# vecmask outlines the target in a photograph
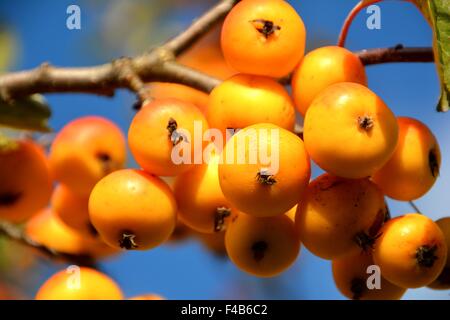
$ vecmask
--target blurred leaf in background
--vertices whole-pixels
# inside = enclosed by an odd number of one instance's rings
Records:
[[[18,52],[18,47],[17,40],[13,32],[4,24],[0,23],[0,73],[7,71],[14,63]]]

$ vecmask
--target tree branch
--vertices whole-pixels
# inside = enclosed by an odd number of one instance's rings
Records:
[[[405,62],[434,62],[434,57],[432,48],[428,47],[403,47],[403,45],[398,45],[391,48],[382,48],[367,50],[363,50],[356,53],[359,57],[364,65],[372,65],[384,63]]]
[[[0,76],[0,98],[8,101],[17,97],[29,95],[37,93],[72,92],[96,94],[108,96],[113,96],[116,89],[123,88],[129,89],[140,94],[142,87],[137,80],[137,76],[143,82],[161,81],[184,84],[203,91],[209,91],[220,81],[212,77],[205,75],[187,67],[177,65],[174,58],[182,53],[224,17],[239,0],[223,0],[208,11],[183,32],[162,46],[135,58],[121,58],[107,64],[97,66],[80,68],[57,68],[45,63],[36,69],[11,73]]]

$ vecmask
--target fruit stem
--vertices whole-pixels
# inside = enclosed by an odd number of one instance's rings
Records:
[[[381,234],[382,233],[371,236],[373,235],[368,235],[364,232],[360,232],[355,236],[354,240],[359,247],[365,252],[369,249],[373,249],[375,242],[381,235]]]
[[[438,258],[435,254],[436,250],[437,250],[437,246],[435,245],[431,247],[427,245],[422,245],[424,246],[419,247],[416,252],[416,259],[418,264],[422,267],[431,268],[433,265],[435,260],[439,259]]]
[[[258,32],[260,32],[266,39],[276,32],[277,31],[281,30],[281,26],[275,25],[273,21],[261,19],[254,19],[256,20],[251,20],[250,23],[252,23]]]
[[[361,129],[366,130],[364,131],[369,131],[374,126],[374,122],[371,116],[366,115],[362,117],[358,117],[358,123]]]
[[[22,194],[21,192],[6,192],[0,194],[0,206],[8,206],[12,205],[18,201]]]
[[[124,249],[128,250],[132,250],[137,248],[138,246],[136,242],[135,241],[136,236],[132,233],[128,232],[123,232],[120,240],[119,241],[119,246]]]
[[[216,211],[214,223],[214,231],[216,232],[220,232],[225,230],[225,219],[231,215],[231,209],[226,207],[220,207],[216,208]]]
[[[263,241],[257,241],[252,245],[251,249],[253,252],[253,256],[254,260],[258,262],[262,260],[263,259],[268,248],[268,246],[267,242]]]
[[[416,204],[412,201],[408,201],[408,202],[412,208],[413,208],[415,212],[419,214],[423,214]]]
[[[177,132],[178,125],[175,119],[171,118],[170,118],[168,122],[167,129],[169,132],[169,137],[173,145],[174,146],[183,141],[183,136]]]
[[[437,156],[436,151],[435,149],[431,149],[428,156],[429,163],[429,167],[432,175],[435,179],[439,174],[439,165]]]
[[[351,285],[350,289],[353,294],[352,299],[354,300],[358,300],[361,298],[364,291],[366,285],[364,280],[360,278],[355,278],[351,280]]]
[[[265,169],[263,169],[259,171],[256,176],[257,180],[260,184],[267,185],[273,185],[277,182],[274,175],[272,175]]]

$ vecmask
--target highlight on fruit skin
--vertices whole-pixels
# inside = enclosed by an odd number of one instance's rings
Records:
[[[429,288],[437,290],[446,290],[450,289],[450,217],[444,217],[437,220],[436,223],[441,230],[444,236],[447,247],[447,256],[445,265],[443,269],[435,281],[434,281],[428,285]]]
[[[0,219],[6,220],[15,223],[21,223],[28,219],[39,210],[46,206],[50,198],[52,190],[52,182],[47,159],[43,149],[34,142],[30,140],[21,139],[23,140],[15,140],[0,149]]]
[[[358,300],[399,300],[404,294],[407,289],[395,285],[391,283],[377,273],[380,269],[370,267],[376,267],[370,252],[359,252],[350,254],[332,261],[332,271],[335,284],[338,289],[343,295],[349,299]]]
[[[303,141],[293,133],[270,123],[261,123],[244,128],[237,133],[228,141],[222,154],[223,161],[219,165],[219,179],[221,188],[225,196],[230,202],[232,207],[256,217],[265,217],[283,214],[297,204],[305,191],[309,182],[311,170],[309,157],[304,147]]]
[[[171,236],[176,224],[177,204],[172,192],[167,184],[159,178],[137,169],[123,169],[110,174],[98,182],[91,194],[89,200],[89,214],[92,223],[102,239],[113,248],[131,250],[145,250],[153,248],[165,242]]]
[[[297,110],[304,116],[311,103],[318,94],[332,84],[343,82],[352,82],[367,86],[367,78],[364,67],[359,57],[352,52],[344,48],[336,46],[325,46],[314,50],[305,55],[295,70],[291,81],[293,96]]]
[[[390,159],[396,148],[398,139],[398,127],[397,120],[392,112],[379,96],[366,87],[356,83],[345,82],[331,85],[317,95],[309,107],[305,117],[303,135],[306,149],[312,160],[325,171],[340,177],[352,179],[367,178],[378,170]]]
[[[416,288],[426,286],[436,280],[443,270],[447,260],[447,252],[448,250],[445,237],[438,225],[429,218],[420,214],[414,213],[410,213],[390,220],[380,229],[380,237],[376,240],[373,253],[374,262],[381,268],[383,276],[392,283],[405,288]]]
[[[35,300],[123,300],[123,293],[117,284],[110,278],[106,275],[94,269],[83,267],[72,266],[65,270],[60,271],[52,276],[41,286],[36,294]]]
[[[399,133],[399,139],[394,153],[387,163],[379,170],[375,172],[372,178],[375,183],[379,186],[388,197],[398,200],[405,201],[410,201],[421,197],[427,193],[432,187],[438,178],[441,164],[441,155],[439,145],[437,140],[429,128],[424,124],[418,120],[406,117],[398,117]]]
[[[55,179],[59,182],[69,187],[72,191],[81,195],[89,195],[92,189],[99,180],[108,174],[124,167],[126,160],[126,147],[125,138],[120,128],[111,121],[105,118],[96,116],[86,116],[74,120],[65,125],[58,133],[51,146],[49,157],[50,168]]]
[[[233,215],[225,233],[225,245],[227,253],[231,261],[240,269],[252,275],[260,277],[272,277],[280,274],[286,270],[294,263],[298,256],[300,251],[300,241],[294,223],[290,217],[286,214],[270,217],[256,217],[240,212],[233,214]]]
[[[306,32],[302,19],[291,5],[284,1],[260,0],[247,0],[238,2],[228,14],[223,25],[221,35],[221,45],[224,56],[229,65],[238,71],[244,73],[280,78],[289,74],[303,57],[305,48]]]
[[[370,251],[379,236],[381,227],[386,219],[387,211],[383,194],[377,186],[368,179],[344,179],[325,173],[312,181],[309,185],[305,195],[299,203],[295,221],[300,238],[305,247],[314,254],[324,259],[333,260],[355,252]]]

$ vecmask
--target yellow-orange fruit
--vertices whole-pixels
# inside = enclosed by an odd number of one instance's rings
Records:
[[[203,134],[208,128],[207,122],[201,111],[192,104],[178,100],[172,99],[165,99],[163,100],[155,100],[144,105],[134,118],[130,126],[128,133],[128,140],[131,151],[138,164],[146,171],[153,174],[161,176],[175,176],[192,168],[199,154],[200,158],[203,151],[203,143],[196,147],[195,138],[202,140]],[[199,128],[195,133],[195,128]]]
[[[219,183],[218,170],[219,155],[214,155],[209,159],[209,163],[202,164],[177,177],[174,186],[174,194],[177,201],[178,209],[178,218],[185,224],[191,228],[199,232],[210,233],[219,232],[225,230],[225,222],[231,213],[231,208],[229,203],[223,194]]]
[[[272,277],[281,273],[290,267],[296,259],[300,250],[300,242],[297,235],[294,222],[285,214],[271,217],[258,218],[239,212],[233,215],[225,233],[225,244],[228,255],[232,262],[242,270],[253,275],[261,277]]]
[[[433,289],[440,290],[445,290],[450,289],[450,258],[449,260],[450,254],[450,217],[445,217],[436,221],[436,223],[439,227],[443,233],[446,242],[447,248],[447,256],[446,263],[443,269],[437,279],[427,286]]]
[[[284,213],[298,203],[308,184],[310,176],[310,164],[309,159],[301,139],[293,133],[272,124],[263,123],[247,127],[241,130],[228,141],[222,155],[223,163],[219,163],[219,177],[220,185],[225,196],[230,202],[232,207],[252,215],[260,217],[279,215]]]
[[[58,215],[62,222],[81,233],[90,236],[96,236],[97,234],[90,221],[88,208],[89,196],[87,195],[81,195],[72,191],[72,190],[61,184],[56,187],[53,193],[51,200],[51,206],[56,215]]]
[[[350,299],[359,300],[397,300],[401,298],[407,289],[395,285],[391,283],[378,274],[380,270],[374,265],[373,259],[371,254],[367,252],[358,252],[332,261],[332,269],[334,281],[339,291],[345,296]],[[379,280],[376,279],[380,276]]]
[[[95,258],[104,258],[118,253],[118,250],[110,247],[98,239],[80,233],[76,230],[69,227],[61,221],[61,219],[50,209],[44,209],[31,218],[27,223],[25,227],[25,232],[27,236],[37,243],[44,245],[53,250],[64,253],[89,256]]]
[[[345,82],[332,85],[323,90],[312,102],[305,117],[304,126],[304,138],[305,146],[312,159],[323,169],[328,172],[341,177],[354,179],[368,177],[383,166],[389,159],[394,152],[398,138],[398,127],[396,117],[378,96],[366,87],[356,83]]]
[[[67,124],[57,135],[51,147],[49,158],[50,167],[55,179],[64,184],[76,193],[88,195],[96,183],[107,174],[123,167],[126,160],[126,150],[125,139],[120,129],[112,122],[107,119],[96,116],[87,116],[75,120]]]
[[[422,196],[430,190],[438,177],[441,160],[440,148],[436,139],[428,127],[420,121],[411,118],[403,117],[398,117],[399,133],[399,139],[394,153],[390,159],[380,170],[376,171],[373,177],[374,182],[379,186],[386,195],[396,200],[409,201],[416,199]]]
[[[136,296],[129,299],[130,300],[166,300],[165,298],[159,295],[155,294],[144,294],[142,295]]]
[[[237,74],[224,81],[211,92],[208,105],[207,114],[207,119],[211,128],[219,129],[224,134],[227,129],[241,129],[254,124],[261,123],[271,123],[279,126],[287,130],[293,131],[295,124],[295,109],[292,101],[287,91],[276,81],[266,77],[243,74]]]
[[[169,238],[175,227],[177,207],[172,192],[166,183],[154,176],[148,174],[141,170],[129,169],[124,169],[112,173],[101,180],[94,188],[89,199],[89,212],[91,221],[101,237],[107,244],[115,248],[121,248],[129,250],[134,249],[142,250],[149,249],[161,244]]]
[[[379,230],[385,219],[387,213],[383,195],[377,186],[368,179],[349,179],[339,178],[328,174],[324,174],[311,182],[305,195],[299,203],[295,220],[302,243],[314,254],[325,259],[335,259],[356,252],[367,250],[373,245]]]
[[[416,288],[428,285],[434,281],[441,273],[446,263],[448,249],[446,244],[446,240],[438,225],[429,218],[416,213],[412,213],[390,220],[384,225],[380,231],[381,236],[376,240],[373,255],[374,261],[381,269],[383,276],[389,281],[399,286],[407,288]]]
[[[297,109],[304,117],[310,104],[318,94],[332,84],[343,82],[354,82],[362,85],[367,86],[367,78],[364,67],[359,57],[350,51],[344,48],[336,46],[326,46],[314,50],[305,55],[298,67],[295,70],[292,81],[293,98]]]
[[[48,279],[39,289],[36,295],[36,300],[120,300],[124,298],[121,290],[115,282],[106,275],[94,269],[84,267],[78,268],[74,268],[60,271]]]
[[[19,140],[11,143],[10,146],[0,149],[0,219],[8,220],[15,223],[22,222],[47,205],[51,195],[52,183],[48,165],[45,155],[42,149],[33,142],[26,140]]]
[[[268,76],[277,78],[285,76],[291,72],[303,57],[305,48],[306,32],[304,24],[301,18],[294,9],[286,1],[260,0],[246,0],[238,3],[227,16],[222,27],[221,44],[225,59],[236,70],[243,73]]]

